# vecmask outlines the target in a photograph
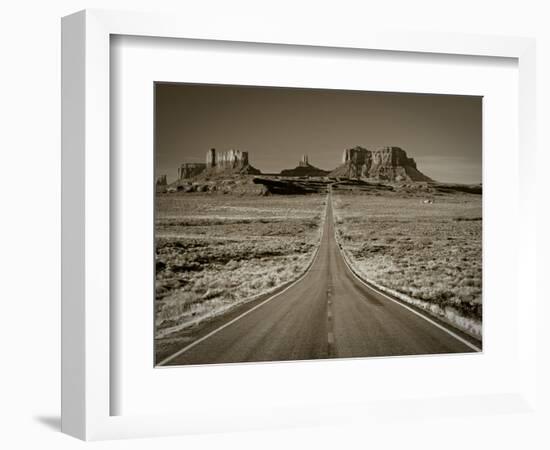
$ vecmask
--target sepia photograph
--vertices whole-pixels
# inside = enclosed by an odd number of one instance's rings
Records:
[[[157,82],[154,86],[155,175],[154,272],[155,365],[159,367],[235,363],[476,353],[482,351],[482,101],[479,96]]]

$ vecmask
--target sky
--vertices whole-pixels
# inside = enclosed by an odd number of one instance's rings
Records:
[[[163,83],[156,83],[155,88],[155,145],[156,175],[166,174],[169,182],[176,179],[178,166],[187,162],[204,162],[207,149],[214,148],[220,151],[232,149],[248,151],[250,164],[265,173],[278,173],[283,169],[294,168],[303,154],[308,154],[310,164],[330,171],[340,165],[343,151],[347,148],[360,146],[373,150],[386,146],[401,147],[417,161],[418,170],[436,181],[462,183],[480,183],[482,175],[482,97],[469,96],[394,93],[336,90]]]

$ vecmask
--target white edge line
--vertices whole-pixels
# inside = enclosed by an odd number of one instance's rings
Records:
[[[279,296],[298,283],[307,276],[317,259],[322,240],[324,236],[325,230],[324,231],[326,220],[326,213],[328,209],[328,195],[327,197],[327,206],[325,210],[325,220],[323,223],[323,231],[314,257],[311,263],[303,275],[281,291],[268,298],[262,302],[246,311],[230,321],[200,338],[158,363],[156,367],[162,366],[184,353],[205,340],[216,334],[220,331],[241,319],[262,306]]]
[[[423,319],[442,330],[466,345],[470,348],[478,352],[482,352],[482,349],[476,346],[460,336],[431,319],[425,315],[404,304],[403,303],[392,298],[383,292],[372,286],[368,284],[361,278],[357,275],[351,266],[348,262],[343,254],[343,252],[340,248],[344,262],[354,277],[358,280],[369,289],[379,294],[395,303],[412,312]]]

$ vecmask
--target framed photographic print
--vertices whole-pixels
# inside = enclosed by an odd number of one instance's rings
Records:
[[[228,27],[207,31],[190,19],[147,14],[86,11],[63,18],[63,420],[63,431],[85,440],[308,425],[371,419],[389,420],[430,410],[436,415],[490,415],[506,409],[528,414],[535,395],[535,295],[518,295],[519,284],[533,290],[526,256],[534,247],[527,174],[533,163],[534,44],[530,39],[368,31],[327,32]]]
[[[156,292],[155,314],[156,366],[475,352],[481,352],[482,332],[482,169],[482,97],[296,88],[160,83],[155,84],[155,159],[156,165],[155,224]],[[207,145],[229,147],[241,144],[245,149],[220,150]],[[389,138],[402,146],[382,145]],[[379,145],[371,151],[363,141]]]

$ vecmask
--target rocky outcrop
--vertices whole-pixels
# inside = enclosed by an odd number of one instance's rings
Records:
[[[417,165],[413,158],[409,158],[404,150],[398,147],[386,147],[374,151],[358,146],[344,150],[342,157],[342,164],[331,172],[320,169],[310,164],[308,156],[303,154],[296,168],[282,170],[279,176],[284,177],[328,177],[358,180],[394,181],[403,182],[433,181],[417,169]],[[261,175],[261,172],[250,164],[248,152],[233,149],[226,151],[218,152],[213,148],[206,153],[206,161],[202,163],[183,163],[178,169],[178,180],[168,187],[168,190],[177,190],[191,180],[196,181],[213,181],[233,178],[240,175]],[[157,181],[157,186],[166,186],[166,177]]]
[[[155,192],[158,193],[165,193],[167,189],[167,176],[164,174],[157,177],[155,183]]]
[[[385,147],[381,149],[372,151],[358,146],[353,148],[347,149],[343,152],[342,161],[342,165],[337,168],[328,175],[332,177],[337,177],[357,179],[370,179],[390,181],[433,181],[419,171],[413,158],[409,158],[404,150],[398,147]]]
[[[235,174],[252,175],[259,175],[261,172],[249,164],[248,153],[238,150],[231,150],[224,152],[216,152],[215,148],[207,150],[205,163],[183,163],[178,169],[178,180],[185,180],[216,176],[218,175],[223,176]]]
[[[248,156],[248,152],[233,149],[223,152],[216,152],[216,149],[212,148],[207,152],[206,159],[206,172],[210,174],[214,173],[235,174],[249,174],[258,175],[262,173],[259,170],[250,165]]]
[[[358,146],[344,150],[342,158],[342,165],[330,173],[331,176],[336,176],[340,177],[357,179],[364,178],[368,178],[368,172],[372,164],[372,152],[362,147]]]
[[[309,163],[307,155],[303,155],[299,162],[298,166],[293,169],[286,169],[281,171],[281,176],[292,177],[307,177],[305,176],[314,177],[320,177],[328,175],[329,171],[322,170],[310,164]]]
[[[189,179],[201,174],[206,168],[206,163],[183,163],[178,169],[178,179],[182,180],[185,179]]]

